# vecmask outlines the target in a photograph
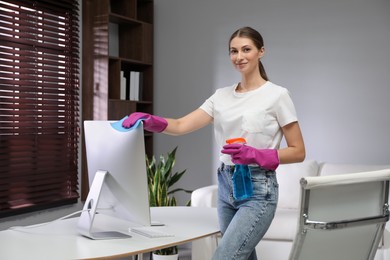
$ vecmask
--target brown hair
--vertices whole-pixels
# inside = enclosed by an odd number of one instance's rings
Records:
[[[242,27],[233,33],[230,38],[229,43],[229,47],[230,49],[230,44],[234,37],[243,37],[251,39],[255,45],[259,50],[264,46],[264,43],[263,38],[259,32],[254,29],[250,27]],[[259,58],[259,70],[260,74],[264,79],[268,81],[269,80],[262,63]]]

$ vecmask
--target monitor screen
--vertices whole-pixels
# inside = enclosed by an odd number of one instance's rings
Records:
[[[83,235],[93,238],[106,238],[112,235],[109,231],[96,233],[92,229],[94,228],[99,229],[99,227],[93,227],[93,221],[96,213],[102,214],[106,214],[129,221],[134,226],[147,226],[151,225],[147,180],[145,155],[144,134],[142,123],[130,129],[125,129],[117,126],[122,122],[108,121],[84,121],[84,127],[86,151],[90,191],[81,216],[79,220],[79,229]]]

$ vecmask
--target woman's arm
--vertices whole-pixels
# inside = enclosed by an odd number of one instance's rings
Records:
[[[305,147],[301,131],[298,122],[293,122],[283,127],[282,130],[287,144],[286,148],[279,149],[278,152],[280,164],[293,163],[300,162],[304,160],[306,155],[305,151]]]
[[[168,124],[166,128],[163,132],[163,133],[171,135],[181,135],[189,133],[199,129],[207,125],[213,121],[213,118],[204,111],[205,110],[200,109],[196,109],[196,110],[192,112],[181,118],[177,119],[165,118],[167,120]]]

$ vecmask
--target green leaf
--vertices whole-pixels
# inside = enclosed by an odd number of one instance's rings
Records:
[[[178,253],[178,247],[176,246],[172,247],[171,247],[158,250],[154,252],[155,254],[162,255],[173,255]]]
[[[176,206],[177,204],[176,198],[174,197],[174,193],[181,191],[188,193],[193,192],[181,188],[171,189],[174,184],[178,183],[183,176],[185,174],[186,170],[179,172],[173,172],[176,160],[177,146],[170,152],[168,152],[166,156],[162,155],[159,156],[159,162],[154,155],[150,159],[146,157],[146,163],[149,194],[150,206]]]
[[[194,191],[190,190],[186,190],[181,188],[177,188],[177,189],[172,190],[168,192],[168,195],[170,195],[176,192],[181,191],[185,192],[186,193],[191,193]]]
[[[180,180],[186,171],[185,169],[184,171],[183,171],[180,173],[176,173],[171,177],[169,181],[169,185],[170,187],[174,185],[174,184]]]

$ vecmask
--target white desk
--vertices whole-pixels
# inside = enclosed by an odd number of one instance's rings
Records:
[[[53,222],[42,226],[20,230],[6,230],[0,232],[0,259],[11,260],[27,259],[31,260],[36,259],[49,259],[53,260],[62,259],[87,259],[110,258],[112,259],[134,255],[188,242],[218,233],[219,229],[216,208],[188,207],[158,207],[151,209],[152,220],[160,221],[166,225],[162,228],[174,234],[174,237],[158,238],[148,238],[132,233],[132,238],[105,240],[92,240],[78,234],[77,227],[77,222],[78,218],[72,218]],[[115,226],[116,231],[127,232],[129,224],[123,221],[115,219]]]

